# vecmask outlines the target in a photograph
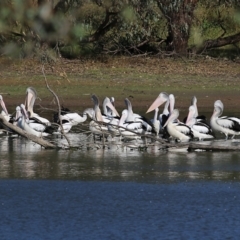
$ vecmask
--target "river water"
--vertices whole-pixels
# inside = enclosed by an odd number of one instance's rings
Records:
[[[99,143],[93,143],[92,147],[87,149],[65,150],[45,150],[30,141],[17,137],[1,136],[0,141],[0,210],[1,214],[0,223],[0,239],[129,239],[239,239],[240,235],[239,221],[240,207],[240,154],[236,152],[203,152],[167,151],[161,150],[157,144],[144,149],[135,148],[133,144],[123,146],[116,142],[110,142],[104,150]],[[80,144],[86,135],[73,133],[68,136],[75,145]],[[53,139],[61,144],[65,143],[63,139]]]

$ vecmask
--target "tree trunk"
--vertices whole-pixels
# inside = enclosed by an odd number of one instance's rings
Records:
[[[188,47],[188,42],[190,34],[190,29],[192,24],[193,18],[194,10],[199,0],[181,0],[177,1],[167,0],[158,0],[157,2],[160,9],[164,15],[168,23],[168,36],[166,41],[167,45],[167,50],[171,51],[175,51],[177,53],[181,55],[187,55]]]

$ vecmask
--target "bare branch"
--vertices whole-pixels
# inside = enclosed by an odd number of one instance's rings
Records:
[[[62,127],[61,112],[61,108],[60,103],[58,97],[53,90],[49,87],[45,73],[44,69],[44,65],[42,65],[42,71],[45,81],[47,88],[54,96],[57,102],[58,106],[58,116],[60,123],[61,133],[65,138],[67,141],[69,145],[70,148],[71,145],[70,141],[69,139],[64,132],[63,125]]]

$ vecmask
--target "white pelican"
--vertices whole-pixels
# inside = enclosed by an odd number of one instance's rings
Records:
[[[132,139],[136,139],[141,137],[137,135],[139,134],[137,133],[142,133],[142,123],[141,121],[135,122],[134,121],[128,122],[126,120],[128,116],[128,110],[126,109],[125,108],[122,112],[121,118],[120,118],[118,126],[119,126],[120,135],[124,137],[125,138]],[[130,131],[127,130],[129,129]]]
[[[155,109],[154,118],[151,120],[155,130],[156,131],[156,135],[158,136],[160,131],[160,126],[161,128],[160,124],[160,120],[158,120],[158,116],[159,108],[157,108]]]
[[[189,107],[189,111],[186,122],[186,125],[190,127],[193,133],[194,137],[194,138],[198,138],[199,140],[210,139],[215,138],[214,134],[209,124],[206,122],[202,120],[202,121],[197,120],[196,115],[196,109],[194,105],[192,105]]]
[[[145,117],[135,113],[133,113],[132,106],[132,105],[128,98],[125,99],[125,105],[126,103],[128,113],[127,118],[125,121],[126,122],[134,122],[141,123],[141,126],[139,130],[142,134],[149,133],[156,133],[153,125],[152,122]]]
[[[28,117],[24,104],[22,104],[20,105],[22,116],[18,119],[17,126],[19,127],[26,131],[28,133],[34,135],[38,137],[46,136],[49,134],[42,132],[40,132],[35,130],[31,127],[30,127],[28,122],[27,121]]]
[[[118,134],[119,133],[118,129],[114,129],[113,125],[111,128],[111,123],[110,123],[112,119],[102,115],[99,105],[99,101],[98,97],[94,94],[93,93],[92,98],[94,105],[94,111],[93,120],[90,122],[89,127],[90,131],[94,134],[96,134],[101,136],[103,135],[107,137],[111,134],[112,135]],[[115,109],[112,105],[113,104],[109,103],[110,108]],[[109,127],[108,125],[109,123]]]
[[[164,102],[165,104],[164,109],[162,113],[162,114],[159,115],[160,127],[160,131],[162,131],[163,126],[167,120],[172,111],[173,111],[175,103],[175,98],[173,94],[168,95],[166,92],[161,92],[155,100],[151,105],[147,111],[146,113],[150,112],[162,105]]]
[[[33,109],[35,101],[37,97],[37,93],[35,89],[32,87],[28,87],[26,91],[25,106],[27,113],[28,111],[30,121],[34,121],[50,126],[51,124],[49,120],[45,118],[41,117],[37,114],[33,112]]]
[[[177,120],[179,116],[179,112],[178,109],[174,109],[170,115],[167,121],[163,127],[167,127],[167,132],[168,130],[169,135],[181,142],[185,142],[188,141],[193,138],[193,134],[191,128],[183,123],[182,123]]]
[[[73,126],[71,122],[65,119],[62,119],[61,123],[62,123],[63,132],[66,133],[67,133],[71,130],[72,126]],[[53,130],[53,134],[56,135],[61,134],[62,130],[60,125],[54,132]],[[57,122],[57,124],[60,124],[60,122]]]
[[[212,116],[210,120],[210,124],[213,130],[217,132],[220,132],[226,135],[226,140],[228,139],[228,135],[232,135],[232,139],[233,139],[235,135],[240,135],[240,119],[235,117],[226,117],[228,116],[221,117],[221,116],[223,112],[223,104],[220,99],[214,102],[214,110]]]
[[[83,116],[81,116],[76,112],[72,112],[67,108],[62,107],[61,110],[60,117],[61,115],[61,121],[66,120],[65,123],[68,121],[73,126],[75,126],[86,121],[87,119],[87,114],[85,113],[83,113]],[[53,118],[55,123],[59,123],[59,116],[57,111],[55,114],[54,112],[54,116]]]
[[[103,121],[107,123],[110,122],[112,123],[110,124],[114,124],[117,125],[119,121],[119,114],[116,109],[112,103],[112,101],[107,97],[106,96],[103,102],[102,109],[103,107]]]
[[[207,121],[206,116],[202,115],[199,115],[197,105],[197,100],[196,96],[192,96],[194,97],[192,98],[190,107],[192,106],[193,109],[194,107],[194,115],[190,117],[197,118],[195,119],[199,122],[202,122],[206,124],[208,124]],[[187,117],[185,117],[183,121],[185,124],[187,121]]]

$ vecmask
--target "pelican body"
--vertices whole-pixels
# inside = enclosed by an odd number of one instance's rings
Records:
[[[227,140],[229,135],[232,135],[232,140],[235,136],[236,135],[240,135],[240,119],[235,117],[229,117],[225,116],[221,117],[221,116],[223,112],[223,104],[220,100],[216,100],[214,104],[214,110],[212,116],[210,120],[210,124],[213,130],[217,132],[221,132],[221,133],[225,134]]]
[[[185,124],[178,121],[179,113],[178,109],[174,109],[168,119],[164,126],[165,127],[167,127],[167,130],[170,136],[176,139],[181,142],[185,142],[188,141],[193,138],[193,134],[191,128]]]

